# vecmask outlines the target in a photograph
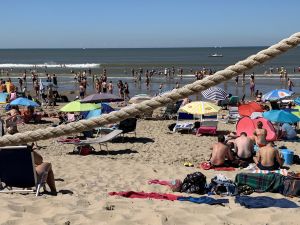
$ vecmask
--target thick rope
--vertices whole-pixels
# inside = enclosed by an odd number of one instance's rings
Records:
[[[61,125],[56,127],[51,127],[44,129],[40,129],[33,131],[29,131],[12,135],[6,135],[0,138],[0,146],[5,146],[23,144],[31,142],[53,138],[89,130],[107,124],[115,123],[124,120],[124,119],[136,116],[148,111],[152,111],[157,108],[207,89],[208,88],[230,79],[240,74],[281,54],[292,48],[296,47],[300,42],[300,31],[274,45],[266,49],[259,52],[255,55],[249,56],[248,58],[215,73],[214,75],[206,77],[205,79],[196,81],[183,87],[153,98],[135,105],[125,107],[118,111],[116,111],[88,120],[82,120],[65,125]]]

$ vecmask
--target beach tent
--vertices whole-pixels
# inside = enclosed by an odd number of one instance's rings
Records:
[[[266,118],[261,118],[253,119],[253,120],[249,117],[242,117],[237,123],[236,127],[236,131],[238,136],[243,132],[247,133],[248,138],[249,137],[253,136],[253,133],[254,131],[257,127],[257,122],[260,121],[263,123],[263,129],[264,127],[267,131],[267,138],[266,136],[267,141],[275,141],[277,138],[275,129],[271,122],[265,119]]]
[[[251,116],[253,112],[263,112],[263,109],[261,105],[255,102],[251,102],[249,103],[240,105],[238,108],[239,114],[241,116]]]

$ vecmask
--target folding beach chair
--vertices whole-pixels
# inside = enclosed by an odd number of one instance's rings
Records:
[[[94,144],[99,144],[100,150],[102,150],[101,145],[105,145],[106,146],[106,150],[108,153],[108,147],[107,142],[111,141],[111,140],[119,135],[124,131],[117,129],[103,136],[95,138],[90,138],[86,140],[82,140],[73,142],[68,142],[65,144],[71,144],[75,145],[78,150],[79,147],[79,154],[82,152],[80,152],[83,146],[88,146]]]
[[[42,175],[38,181],[34,163],[34,158],[32,150],[30,146],[10,146],[8,147],[0,147],[0,193],[20,192],[21,193],[35,193],[37,197],[40,191],[41,186],[45,185],[45,180],[47,173],[42,174]],[[31,188],[35,186],[35,190]],[[17,188],[19,189],[12,189]]]

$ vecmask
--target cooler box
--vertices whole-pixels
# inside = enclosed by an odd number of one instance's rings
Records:
[[[292,150],[288,149],[283,149],[282,148],[281,153],[284,159],[284,164],[287,165],[291,165],[293,164],[293,160],[294,152]]]

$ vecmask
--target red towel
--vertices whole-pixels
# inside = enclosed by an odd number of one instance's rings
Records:
[[[171,181],[167,181],[155,179],[154,180],[150,180],[149,179],[148,184],[157,184],[169,186],[171,185],[170,182]]]
[[[170,200],[172,201],[177,200],[178,197],[182,197],[180,196],[179,196],[171,194],[163,194],[151,192],[152,193],[139,192],[130,191],[126,192],[109,192],[109,195],[116,195],[128,198],[146,198],[155,199],[166,200]]]
[[[212,169],[216,171],[235,171],[235,168],[233,167],[215,167],[208,162],[204,162],[200,163],[198,167],[201,169],[208,170]]]

